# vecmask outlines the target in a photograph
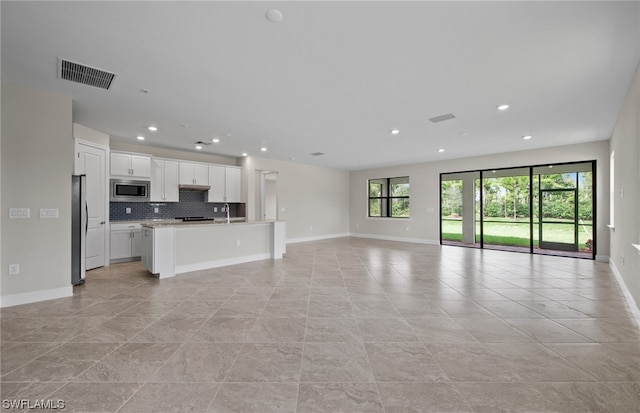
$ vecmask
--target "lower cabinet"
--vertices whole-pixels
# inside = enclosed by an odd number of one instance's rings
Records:
[[[142,240],[141,247],[142,253],[141,260],[144,267],[150,272],[158,276],[158,278],[163,278],[175,275],[174,242],[174,231],[173,227],[156,227],[158,228],[142,227]]]
[[[142,226],[138,223],[118,223],[116,224],[111,224],[110,243],[110,257],[111,261],[124,261],[136,259],[142,255]]]

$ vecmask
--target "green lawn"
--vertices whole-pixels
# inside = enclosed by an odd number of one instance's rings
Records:
[[[484,242],[488,244],[511,246],[520,246],[529,247],[530,229],[529,221],[520,220],[515,222],[509,219],[491,218],[491,221],[485,221],[483,225],[484,235]],[[545,224],[543,228],[544,234],[545,241],[573,243],[574,229],[573,224],[567,224],[559,223],[557,224]],[[442,222],[442,240],[458,241],[462,240],[462,220],[446,220]],[[580,225],[578,233],[579,249],[586,249],[585,243],[588,239],[592,239],[592,231],[591,222],[584,222],[584,225]],[[538,223],[534,223],[533,232],[534,246],[538,246],[539,228]],[[476,242],[479,242],[480,226],[479,221],[476,225]]]

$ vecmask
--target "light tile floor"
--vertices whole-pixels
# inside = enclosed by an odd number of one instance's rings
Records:
[[[588,260],[350,238],[323,241],[289,245],[284,260],[258,262],[180,275],[173,279],[155,280],[137,261],[89,271],[85,285],[74,289],[74,297],[1,309],[2,400],[65,400],[66,411],[101,412],[433,412],[640,412],[640,334],[608,265]]]

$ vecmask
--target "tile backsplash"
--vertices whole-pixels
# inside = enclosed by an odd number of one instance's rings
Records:
[[[180,191],[179,196],[179,202],[167,203],[161,202],[157,203],[153,202],[146,203],[136,202],[110,202],[110,209],[109,213],[111,221],[133,220],[160,219],[171,219],[177,217],[193,216],[214,217],[226,217],[226,212],[222,212],[223,203],[205,203],[204,198],[206,194],[202,192]],[[245,217],[245,204],[238,204],[230,203],[230,217]],[[131,213],[126,213],[127,208],[130,208]],[[158,213],[154,213],[154,208],[158,208]],[[216,207],[218,212],[213,212]]]

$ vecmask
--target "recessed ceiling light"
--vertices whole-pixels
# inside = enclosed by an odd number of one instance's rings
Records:
[[[525,135],[527,136],[523,136],[522,139],[527,140],[531,139],[532,137],[532,135]]]
[[[497,105],[497,109],[501,111],[507,111],[505,110],[509,109],[510,105],[506,104],[502,104],[498,106]]]
[[[244,152],[240,155],[242,155],[244,157],[248,156],[248,153]]]
[[[200,145],[196,145],[195,148],[197,150],[201,150],[202,148],[202,146]]]
[[[443,148],[437,150],[439,151],[437,152],[441,153],[445,151],[445,149],[441,149]]]
[[[141,136],[137,136],[137,139],[140,140],[144,140],[145,138],[146,137],[139,135]]]
[[[280,23],[283,19],[283,15],[280,11],[275,9],[271,9],[266,12],[266,19],[271,22],[276,23]]]
[[[401,132],[397,129],[394,129],[389,132],[394,135],[397,135]]]
[[[150,131],[154,131],[154,132],[158,130],[159,129],[155,126],[151,125],[152,126],[148,126],[147,129]]]
[[[262,152],[266,152],[267,150],[267,148],[266,147],[261,147],[260,149]]]
[[[213,138],[212,141],[214,143],[219,143],[220,141],[220,139],[218,138]]]

